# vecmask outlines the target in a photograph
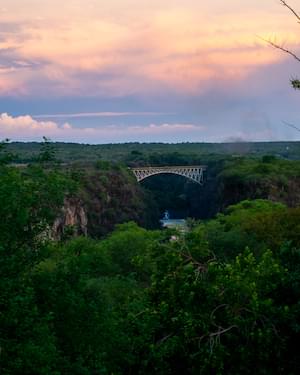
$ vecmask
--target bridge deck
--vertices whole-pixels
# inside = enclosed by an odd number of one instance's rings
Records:
[[[206,170],[208,166],[204,165],[186,165],[184,166],[152,166],[138,167],[128,168],[134,171],[135,170],[147,170],[164,169],[169,169],[167,170],[174,169],[191,169],[202,168],[202,170]]]

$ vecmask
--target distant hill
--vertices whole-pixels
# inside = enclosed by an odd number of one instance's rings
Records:
[[[53,144],[57,158],[61,161],[66,163],[73,162],[92,162],[100,159],[108,161],[119,162],[123,162],[130,165],[136,161],[142,162],[147,160],[148,164],[160,164],[160,159],[163,154],[173,155],[171,158],[174,163],[180,162],[180,154],[187,156],[192,160],[201,157],[205,160],[209,160],[217,155],[234,157],[241,156],[247,156],[260,157],[264,155],[274,155],[280,158],[294,160],[300,160],[300,142],[281,142],[225,143],[180,143],[176,144],[156,143],[132,143],[116,144],[94,145],[58,142]],[[26,163],[34,160],[39,153],[42,143],[34,142],[27,143],[17,142],[13,142],[8,145],[8,150],[17,156],[14,161],[20,163]]]

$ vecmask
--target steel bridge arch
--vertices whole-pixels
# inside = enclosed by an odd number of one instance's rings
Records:
[[[204,171],[206,170],[206,166],[165,166],[161,167],[148,167],[130,168],[136,178],[138,182],[140,182],[152,176],[162,174],[173,174],[181,176],[186,178],[202,186],[204,182]]]

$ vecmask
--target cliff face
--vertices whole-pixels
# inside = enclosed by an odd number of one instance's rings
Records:
[[[65,198],[63,207],[60,214],[54,222],[52,230],[52,238],[57,239],[73,236],[88,235],[94,238],[100,238],[113,230],[116,224],[133,221],[148,228],[158,227],[159,223],[159,215],[156,209],[156,204],[148,193],[144,191],[127,169],[122,167],[118,168],[110,166],[106,168],[87,168],[84,170],[76,170],[76,181],[79,187],[72,197]]]
[[[55,221],[52,228],[52,235],[54,239],[59,240],[65,236],[65,235],[78,236],[82,235],[85,236],[87,235],[88,221],[87,214],[81,199],[76,197],[70,197],[64,199],[64,204],[62,209],[61,214]]]
[[[300,206],[300,178],[298,177],[294,177],[289,180],[285,185],[277,186],[271,186],[269,190],[268,199],[275,201],[284,203],[289,207],[296,207]]]
[[[243,160],[233,163],[225,168],[218,176],[218,194],[219,206],[221,211],[228,206],[239,202],[246,199],[267,199],[275,202],[279,202],[284,204],[291,208],[300,206],[300,163],[295,161],[278,160],[274,159],[271,163],[258,160]]]
[[[113,230],[116,224],[122,223],[130,221],[134,221],[143,226],[150,228],[158,224],[159,215],[156,209],[156,205],[136,181],[134,177],[124,168],[119,169],[96,170],[84,175],[82,182],[81,198],[84,203],[88,219],[88,234],[96,238],[102,237]]]

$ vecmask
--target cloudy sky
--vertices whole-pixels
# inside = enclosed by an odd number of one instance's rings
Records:
[[[275,140],[300,140],[300,133],[285,125],[284,121],[300,126],[300,93],[290,87],[289,80],[300,72],[300,64],[288,56],[268,46],[260,37],[272,40],[300,53],[300,27],[290,12],[275,0],[113,0],[0,0],[0,137],[15,140],[40,140],[45,135],[56,141],[68,141],[95,143],[139,141],[143,142],[156,141],[171,142],[194,141]],[[290,0],[290,4],[300,11],[300,0]]]

